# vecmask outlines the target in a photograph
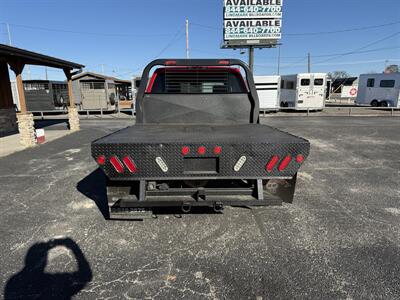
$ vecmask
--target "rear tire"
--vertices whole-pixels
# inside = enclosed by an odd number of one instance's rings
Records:
[[[371,106],[374,107],[378,107],[379,103],[377,100],[373,100],[371,103]]]
[[[388,107],[388,102],[386,101],[381,101],[380,104],[381,107]]]

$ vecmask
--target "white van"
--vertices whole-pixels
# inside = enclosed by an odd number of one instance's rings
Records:
[[[360,75],[359,81],[358,92],[356,103],[358,105],[370,105],[375,107],[379,106],[384,107],[400,107],[400,73],[385,74],[384,73],[380,74],[364,74]]]
[[[280,107],[287,107],[299,110],[305,110],[309,109],[314,110],[322,110],[325,106],[327,79],[327,73],[302,73],[300,74],[281,76],[280,103]]]
[[[280,82],[280,76],[254,76],[255,85],[258,94],[260,107],[260,111],[275,111],[279,110],[280,105],[279,104]]]

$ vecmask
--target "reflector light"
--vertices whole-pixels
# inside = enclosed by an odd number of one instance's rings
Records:
[[[230,61],[228,60],[220,60],[219,63],[221,65],[229,65],[230,63]]]
[[[133,160],[128,156],[127,156],[123,158],[123,161],[125,165],[131,173],[135,173],[137,170],[137,168]]]
[[[271,172],[275,166],[278,162],[279,160],[279,156],[275,155],[276,156],[273,156],[266,166],[266,170],[269,172]]]
[[[241,156],[237,162],[234,167],[234,171],[236,172],[240,171],[240,170],[243,166],[247,160],[247,157],[245,156]]]
[[[281,172],[285,170],[291,161],[292,158],[291,155],[287,155],[282,161],[280,165],[279,166],[278,170]]]
[[[97,158],[97,163],[100,165],[104,165],[106,161],[106,159],[104,155],[102,155]]]
[[[298,154],[300,155],[297,155],[296,160],[298,164],[299,162],[299,164],[303,162],[304,160],[304,156],[302,154]]]
[[[198,148],[198,154],[203,155],[206,153],[206,148],[207,147],[201,146],[199,147]]]
[[[173,60],[168,60],[170,61],[166,61],[165,64],[165,65],[169,66],[167,65],[176,65],[177,63],[177,62]]]
[[[110,158],[110,162],[113,166],[115,170],[119,173],[123,173],[124,169],[124,167],[120,161],[116,156],[114,156]]]
[[[183,155],[185,155],[189,154],[190,150],[191,149],[187,146],[183,146],[181,151]]]
[[[156,157],[156,162],[161,169],[164,173],[168,172],[168,167],[164,160],[160,157]]]
[[[222,147],[220,146],[215,146],[214,149],[214,151],[213,151],[215,155],[217,155],[221,154],[222,150]]]

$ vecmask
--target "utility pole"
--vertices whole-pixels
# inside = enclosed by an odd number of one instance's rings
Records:
[[[186,57],[188,60],[190,56],[189,49],[189,22],[187,18],[186,21]]]
[[[8,34],[9,46],[12,46],[11,34],[9,25],[7,22],[6,25]]]
[[[308,73],[311,73],[311,55],[312,54],[308,53]]]
[[[45,79],[48,80],[48,70],[46,66],[45,69]]]
[[[281,55],[281,47],[282,46],[278,45],[278,64],[277,71],[277,75],[280,75],[280,71]]]
[[[249,46],[249,62],[248,62],[250,70],[252,71],[250,72],[253,72],[254,66],[254,48],[253,46]]]
[[[103,75],[105,75],[104,72],[104,64],[101,64],[101,70]]]
[[[27,65],[27,74],[28,80],[31,80],[31,76],[30,65]]]

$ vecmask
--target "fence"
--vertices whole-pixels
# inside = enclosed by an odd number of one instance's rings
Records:
[[[277,110],[263,111],[260,114],[261,117],[297,117],[301,116],[308,117],[319,116],[317,117],[342,116],[393,116],[391,117],[400,116],[400,108],[382,107],[349,106],[329,106],[317,111],[315,108],[305,108],[302,110],[295,110],[292,108],[281,108]],[[80,119],[99,118],[117,118],[121,119],[128,118],[135,118],[135,109],[122,109],[115,111],[111,111],[104,109],[96,109],[94,110],[79,110]],[[53,110],[49,110],[45,111],[31,111],[35,115],[35,119],[39,118],[43,120],[48,119],[66,118],[67,111]]]

